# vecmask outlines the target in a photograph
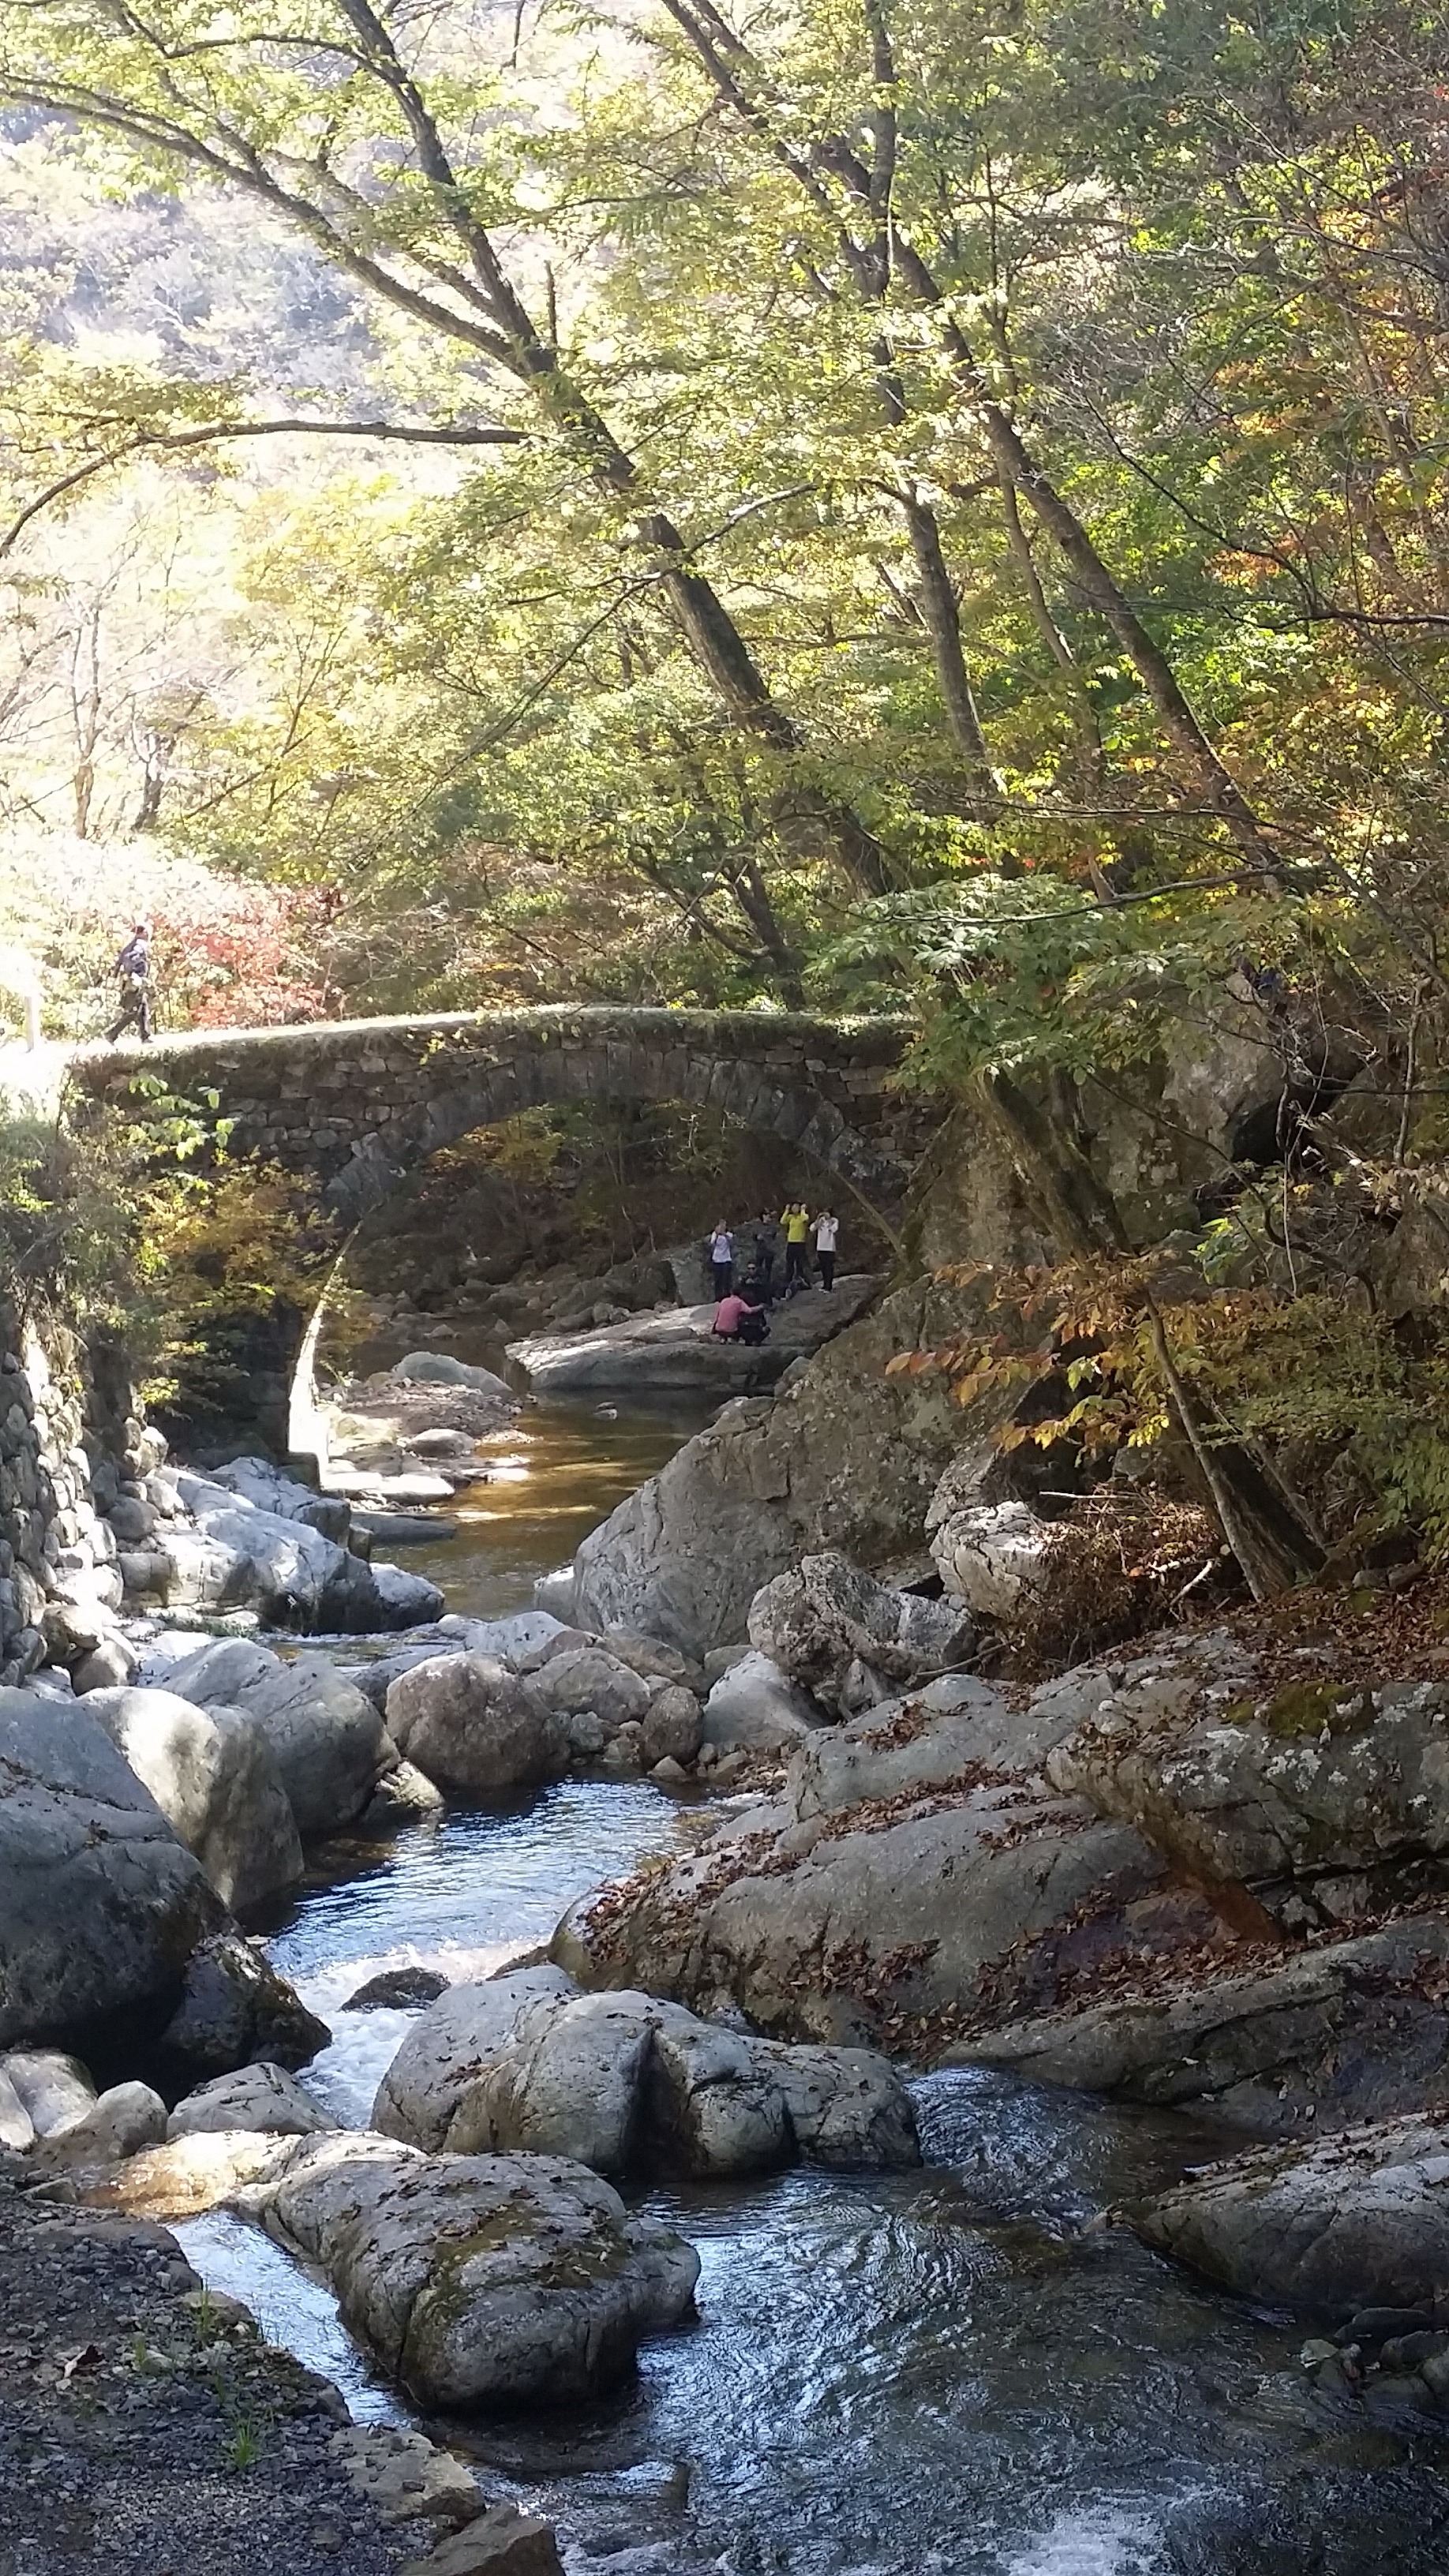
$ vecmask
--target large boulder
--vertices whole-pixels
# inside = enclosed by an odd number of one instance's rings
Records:
[[[549,2156],[434,2157],[377,2137],[343,2137],[314,2144],[252,2199],[270,2234],[328,2274],[350,2330],[422,2405],[453,2411],[591,2399],[630,2370],[641,2338],[678,2322],[691,2311],[700,2262],[691,2247],[657,2220],[628,2211],[610,2186],[581,2165]]]
[[[919,2158],[910,2099],[886,2061],[867,2052],[785,2047],[704,2022],[686,2010],[638,1991],[578,1995],[543,1988],[534,1972],[521,1972],[493,1988],[474,1989],[481,2010],[451,1999],[435,2009],[425,2051],[431,2082],[425,2100],[410,2072],[386,2078],[374,2124],[436,2143],[441,2110],[449,2112],[440,2140],[448,2153],[515,2152],[569,2156],[618,2181],[658,2174],[721,2176],[770,2170],[805,2154],[824,2162],[905,2165]],[[414,2033],[399,2055],[424,2061]],[[440,2052],[451,2040],[451,2057],[440,2071]]]
[[[214,2078],[185,2095],[170,2114],[163,2133],[168,2141],[205,2132],[249,2131],[275,2135],[311,2136],[335,2132],[341,2125],[306,2093],[287,2070],[273,2062],[260,2061]]]
[[[0,2070],[24,2112],[33,2137],[42,2140],[59,2133],[88,2116],[97,2098],[97,2089],[84,2063],[69,2053],[51,2050],[9,2051],[0,2061]]]
[[[30,2155],[30,2173],[38,2178],[110,2167],[156,2145],[166,2136],[166,2105],[159,2095],[142,2081],[130,2080],[103,2091],[81,2114],[40,2138]]]
[[[1307,2121],[1319,2135],[1373,2116],[1381,2118],[1434,2108],[1441,2102],[1449,2036],[1449,1916],[1422,1913],[1368,1934],[1300,1951],[1258,1949],[1242,1962],[1207,1970],[1190,1963],[1183,1975],[1072,2002],[1053,2012],[1014,2021],[945,2052],[945,2060],[1008,2067],[1026,2078],[1154,2105],[1193,2106],[1261,2135],[1302,2136]]]
[[[1344,2319],[1368,2307],[1426,2308],[1449,2290],[1449,2122],[1419,2115],[1353,2128],[1324,2141],[1264,2148],[1209,2169],[1126,2213],[1146,2241],[1242,2295]]]
[[[402,1381],[464,1387],[498,1399],[501,1413],[511,1413],[517,1409],[517,1399],[507,1383],[486,1368],[465,1363],[449,1354],[437,1351],[422,1351],[405,1355],[394,1367],[391,1374]]]
[[[95,1714],[184,1843],[197,1857],[226,1906],[241,1913],[292,1887],[303,1876],[304,1862],[297,1824],[269,1737],[255,1714],[220,1703],[204,1709],[170,1691],[139,1688],[99,1689],[87,1694],[87,1708]]]
[[[1449,1686],[1427,1682],[1390,1684],[1376,1691],[1307,1670],[1286,1683],[1234,1648],[1214,1655],[1212,1639],[1155,1648],[1123,1669],[1084,1668],[1088,1706],[1077,1729],[1047,1756],[1048,1775],[1063,1789],[1087,1796],[1104,1813],[1130,1821],[1189,1869],[1223,1881],[1304,1883],[1377,1869],[1387,1862],[1438,1860],[1449,1848]]]
[[[0,2046],[32,2039],[100,2038],[107,2050],[159,2028],[176,2004],[192,1952],[224,1920],[224,1909],[195,1855],[187,1850],[86,1703],[0,1689]]]
[[[370,1632],[438,1616],[444,1604],[441,1593],[421,1578],[407,1577],[405,1595],[379,1584],[374,1569],[300,1518],[259,1507],[213,1479],[182,1471],[174,1479],[179,1514],[152,1531],[147,1545],[165,1560],[164,1588],[168,1602],[213,1611],[252,1606],[269,1625],[334,1632]]]
[[[892,1590],[833,1552],[804,1558],[800,1566],[771,1580],[753,1599],[747,1620],[751,1644],[831,1711],[885,1699],[891,1684],[900,1687],[960,1664],[974,1647],[974,1627],[957,1606]]]
[[[825,1547],[871,1568],[919,1553],[925,1516],[943,1469],[972,1429],[944,1378],[887,1370],[893,1356],[957,1336],[978,1321],[990,1294],[913,1285],[894,1292],[815,1354],[773,1400],[737,1399],[582,1543],[575,1560],[573,1585],[549,1592],[548,1605],[600,1631],[618,1623],[664,1639],[695,1659],[742,1638],[751,1601],[765,1583]]]
[[[555,1932],[553,1957],[589,1988],[642,1987],[708,2011],[737,2006],[764,2030],[794,2039],[854,2044],[879,2038],[932,2048],[1056,2005],[1087,1978],[1233,1945],[1235,1904],[1215,1905],[1129,1826],[1101,1818],[1084,1801],[1053,1793],[1040,1775],[1041,1758],[1079,1719],[1071,1694],[1049,1684],[1021,1711],[971,1677],[950,1676],[834,1730],[804,1735],[787,1768],[783,1798],[724,1826],[698,1850],[578,1902]]]
[[[371,2113],[372,2126],[382,2134],[434,2150],[440,2148],[460,2102],[485,2065],[504,2045],[525,2008],[542,1997],[567,1998],[576,1992],[573,1981],[557,1967],[546,1965],[512,1971],[484,1983],[452,1985],[421,2015],[384,2074]]]
[[[311,2012],[258,1946],[231,1931],[205,1941],[188,1960],[179,2003],[153,2051],[157,2077],[173,2096],[189,2091],[203,2079],[257,2061],[270,2061],[292,2069],[307,2063],[330,2041],[331,2031]]]
[[[177,1695],[203,1705],[237,1707],[259,1724],[270,1746],[300,1834],[309,1839],[337,1830],[362,1814],[381,1776],[395,1765],[398,1751],[379,1712],[345,1675],[320,1654],[302,1654],[289,1661],[248,1640],[215,1640],[171,1668],[170,1687]]]
[[[606,1738],[615,1734],[622,1725],[645,1718],[652,1697],[648,1682],[627,1664],[600,1647],[586,1644],[547,1656],[530,1675],[532,1689],[547,1708],[560,1717],[586,1712],[600,1719]]]
[[[757,1346],[726,1342],[712,1336],[715,1301],[613,1319],[591,1311],[561,1319],[552,1331],[509,1342],[506,1355],[536,1393],[711,1393],[718,1397],[757,1393],[774,1387],[789,1368],[852,1323],[870,1301],[880,1283],[871,1275],[841,1276],[833,1293],[810,1290],[773,1309],[769,1339]]]
[[[559,1777],[569,1758],[569,1729],[541,1697],[534,1681],[519,1677],[496,1657],[467,1653],[431,1658],[395,1680],[387,1694],[387,1725],[399,1750],[442,1789],[459,1796],[487,1796],[500,1789]]]

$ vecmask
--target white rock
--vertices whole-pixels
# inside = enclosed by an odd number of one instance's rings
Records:
[[[250,1909],[296,1884],[305,1870],[301,1842],[278,1763],[259,1717],[221,1702],[203,1708],[171,1691],[123,1688],[91,1691],[86,1701],[188,1849],[196,1854],[217,1892],[234,1912]]]
[[[994,1505],[975,1503],[945,1519],[937,1528],[930,1545],[947,1592],[975,1615],[1001,1620],[1015,1616],[1027,1595],[1039,1588],[1044,1578],[1050,1528],[1018,1500]]]

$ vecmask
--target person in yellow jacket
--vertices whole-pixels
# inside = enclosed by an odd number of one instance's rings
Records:
[[[786,1257],[785,1286],[787,1294],[796,1283],[804,1284],[808,1281],[810,1220],[808,1208],[804,1202],[789,1203],[782,1213],[781,1223],[785,1239]]]

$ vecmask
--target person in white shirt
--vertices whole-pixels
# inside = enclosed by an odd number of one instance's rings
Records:
[[[709,1239],[708,1254],[713,1274],[714,1295],[717,1301],[729,1295],[733,1286],[734,1238],[724,1219],[720,1219]]]
[[[821,1212],[814,1221],[814,1241],[821,1284],[826,1291],[833,1290],[839,1227],[839,1219],[828,1209]]]

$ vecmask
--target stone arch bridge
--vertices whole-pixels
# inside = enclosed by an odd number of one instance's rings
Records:
[[[232,1120],[234,1145],[314,1179],[321,1199],[350,1228],[374,1211],[438,1149],[531,1107],[562,1102],[674,1101],[715,1110],[784,1141],[868,1205],[892,1233],[898,1227],[920,1123],[892,1086],[912,1033],[906,1021],[839,1022],[772,1013],[562,1006],[503,1013],[468,1013],[197,1033],[115,1048],[89,1046],[72,1057],[73,1079],[98,1102],[126,1116],[146,1116],[153,1103],[131,1089],[141,1072],[181,1098],[216,1094],[216,1115]]]

